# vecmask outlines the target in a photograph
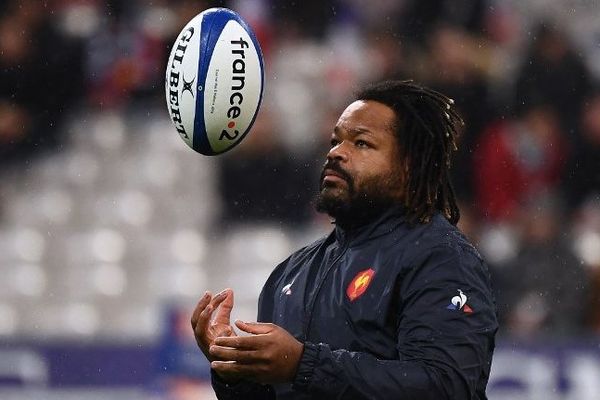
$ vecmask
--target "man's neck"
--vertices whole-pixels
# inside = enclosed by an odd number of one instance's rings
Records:
[[[334,224],[338,227],[345,231],[353,231],[365,226],[369,225],[381,218],[386,213],[395,207],[391,205],[384,206],[380,205],[379,206],[365,207],[359,210],[350,210],[346,213],[334,217]]]

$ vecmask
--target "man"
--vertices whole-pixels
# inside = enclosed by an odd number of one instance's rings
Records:
[[[237,336],[229,320],[234,294],[228,289],[213,297],[207,292],[193,313],[192,324],[198,344],[211,363],[214,388],[219,399],[484,399],[491,361],[497,324],[487,269],[480,256],[455,227],[459,216],[448,172],[460,120],[452,108],[452,100],[438,93],[409,82],[389,80],[367,88],[342,113],[331,136],[331,146],[322,173],[317,208],[334,218],[336,227],[328,236],[296,252],[276,268],[264,286],[259,301],[258,323],[235,321],[236,328],[251,335]]]

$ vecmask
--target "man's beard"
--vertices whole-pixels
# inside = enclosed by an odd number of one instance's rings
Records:
[[[359,188],[356,187],[353,177],[340,167],[339,163],[334,161],[325,165],[320,177],[320,190],[315,203],[315,207],[318,212],[326,213],[335,219],[336,225],[346,229],[364,225],[372,221],[395,205],[399,205],[400,201],[391,194],[391,190],[398,177],[392,176],[375,176],[365,179]],[[346,193],[336,185],[323,184],[326,169],[334,171],[346,182]]]

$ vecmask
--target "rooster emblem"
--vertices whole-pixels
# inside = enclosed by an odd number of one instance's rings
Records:
[[[451,302],[446,308],[452,310],[461,310],[466,313],[472,313],[473,311],[470,306],[466,304],[467,302],[467,296],[461,291],[463,290],[458,289],[458,295],[452,297]]]
[[[347,288],[346,293],[349,299],[353,301],[364,293],[368,287],[372,280],[372,278],[375,272],[373,269],[369,268],[358,273],[350,283]]]

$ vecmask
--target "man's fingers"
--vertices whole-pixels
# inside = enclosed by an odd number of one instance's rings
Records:
[[[210,302],[210,306],[212,306],[213,310],[216,310],[222,302],[226,299],[227,295],[227,289],[220,292],[216,295],[214,296]]]
[[[219,308],[215,317],[215,323],[227,325],[231,324],[230,323],[230,317],[232,309],[234,305],[234,291],[228,288],[223,291],[225,297],[221,303]]]
[[[211,368],[217,372],[221,376],[239,378],[249,378],[253,376],[255,371],[253,365],[246,365],[234,362],[235,361],[211,361]]]
[[[198,302],[195,309],[194,310],[191,319],[192,328],[195,328],[196,324],[197,325],[200,313],[204,310],[210,301],[211,297],[211,293],[207,290]]]
[[[210,292],[206,292],[205,296],[200,300],[198,305],[192,317],[192,325],[195,331],[197,332],[206,330],[212,316],[212,313],[225,298],[225,294],[223,291],[211,298]]]
[[[246,322],[240,320],[236,320],[235,325],[241,330],[245,332],[257,335],[261,334],[265,334],[270,332],[274,329],[274,325],[270,323]]]
[[[218,337],[214,340],[214,344],[218,346],[233,348],[239,350],[256,350],[260,349],[266,345],[265,336],[263,335],[256,335],[254,336],[237,336],[223,337],[225,336]]]
[[[260,353],[256,351],[252,350],[240,350],[228,347],[226,347],[215,345],[210,346],[210,354],[216,359],[222,361],[234,361],[243,364],[248,364],[255,363],[261,360],[259,358]]]
[[[208,328],[213,311],[213,308],[211,304],[209,304],[200,312],[197,323],[194,329],[196,336],[201,335],[201,336],[205,334]]]

